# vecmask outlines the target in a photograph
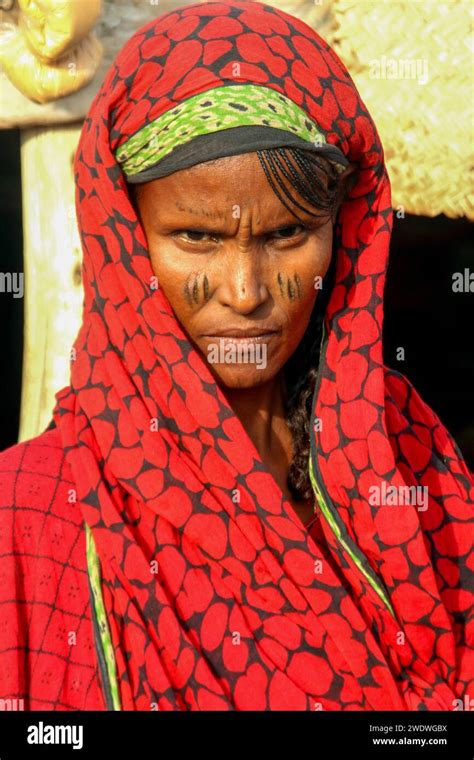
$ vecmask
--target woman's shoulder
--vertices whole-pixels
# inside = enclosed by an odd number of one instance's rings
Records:
[[[1,703],[10,703],[19,698],[25,709],[94,709],[105,709],[100,690],[95,655],[88,583],[85,534],[81,512],[76,502],[73,478],[62,447],[58,431],[54,427],[31,439],[19,443],[0,453],[0,687]]]
[[[34,508],[47,507],[49,501],[57,497],[61,484],[73,486],[73,478],[65,456],[57,428],[51,428],[30,439],[18,443],[0,452],[0,506],[5,507],[20,507],[24,506]]]
[[[82,517],[76,503],[74,480],[62,446],[58,430],[53,427],[32,438],[13,445],[0,453],[0,554],[10,551],[22,551],[28,545],[30,554],[35,554],[40,548],[45,549],[45,541],[51,544],[50,551],[63,549],[77,538],[77,534],[82,528]]]

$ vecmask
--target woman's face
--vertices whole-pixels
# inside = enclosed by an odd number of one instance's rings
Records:
[[[332,252],[333,220],[328,216],[316,218],[296,209],[304,223],[300,223],[279,200],[269,185],[256,153],[249,153],[200,164],[136,187],[136,203],[147,239],[153,270],[178,319],[191,341],[204,357],[217,381],[228,388],[249,388],[271,380],[281,370],[300,342],[306,329],[319,291],[318,285],[328,269]]]

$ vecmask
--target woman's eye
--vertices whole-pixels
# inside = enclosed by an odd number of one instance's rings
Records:
[[[289,240],[299,235],[301,232],[306,230],[306,226],[294,224],[296,225],[287,226],[274,231],[268,235],[269,238],[273,238],[277,240]],[[187,229],[179,231],[178,235],[185,238],[189,242],[206,242],[214,240],[216,239],[211,233],[195,229]]]
[[[186,236],[193,242],[203,242],[203,236],[209,236],[209,233],[197,230],[193,230],[182,230],[181,234]]]
[[[271,235],[273,237],[280,240],[288,239],[295,236],[301,231],[306,228],[302,225],[291,225],[272,232]],[[282,235],[282,237],[279,236]]]

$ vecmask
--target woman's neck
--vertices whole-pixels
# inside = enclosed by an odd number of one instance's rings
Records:
[[[255,446],[262,460],[280,487],[304,526],[314,518],[314,499],[296,502],[291,495],[287,482],[288,468],[293,456],[293,442],[291,432],[286,421],[284,410],[286,395],[286,388],[283,375],[281,374],[264,385],[248,389],[225,389],[224,392],[230,404]]]
[[[284,407],[286,394],[283,375],[280,373],[266,383],[250,388],[225,388],[224,392],[231,406],[259,453],[262,459],[280,454],[282,445],[288,449],[288,429],[286,424]]]

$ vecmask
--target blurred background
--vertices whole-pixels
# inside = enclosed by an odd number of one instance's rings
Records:
[[[394,225],[385,308],[385,363],[406,374],[453,435],[472,469],[474,465],[474,356],[472,350],[472,293],[469,286],[471,272],[474,282],[472,165],[474,152],[471,34],[472,3],[452,2],[368,2],[294,1],[269,3],[302,18],[322,35],[346,64],[376,124],[383,143],[392,186]],[[0,0],[0,228],[2,273],[24,273],[24,297],[15,298],[12,292],[0,292],[0,320],[4,351],[0,352],[0,450],[41,432],[49,422],[55,392],[68,383],[69,350],[79,326],[82,297],[80,267],[81,253],[75,221],[72,159],[84,116],[116,52],[137,28],[157,16],[189,3],[145,0]],[[453,289],[453,278],[464,284]]]

